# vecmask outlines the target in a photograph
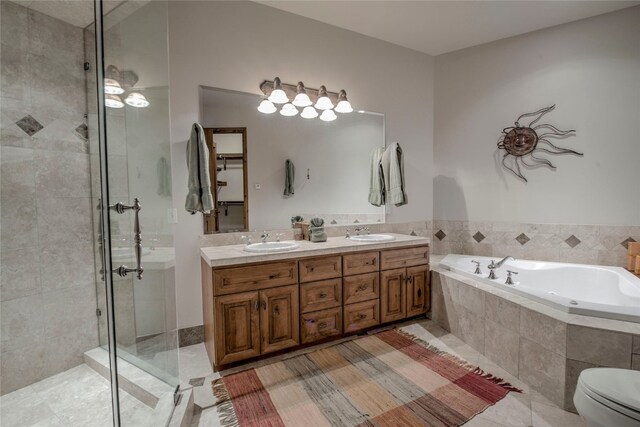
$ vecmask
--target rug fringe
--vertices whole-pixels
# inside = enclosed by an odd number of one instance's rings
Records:
[[[212,382],[212,390],[213,394],[216,399],[216,408],[220,422],[222,427],[240,427],[239,421],[234,409],[232,400],[222,378],[218,378]]]
[[[430,351],[454,363],[460,367],[480,376],[485,379],[507,390],[522,393],[522,390],[514,386],[505,380],[490,373],[485,372],[483,369],[476,365],[471,364],[464,360],[427,342],[412,334],[401,329],[395,329],[396,332],[404,337],[413,341],[426,348]]]

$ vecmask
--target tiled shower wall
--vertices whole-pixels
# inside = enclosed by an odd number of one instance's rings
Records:
[[[84,115],[86,111],[83,33],[81,29],[7,1],[0,3],[1,26],[0,30],[1,160],[0,194],[1,264],[0,296],[1,306],[1,395],[82,363],[82,352],[97,345],[96,302],[95,294],[89,159]]]
[[[626,266],[627,245],[628,241],[640,241],[640,226],[615,226],[558,224],[508,223],[484,221],[480,222],[434,220],[433,225],[432,252],[436,254],[445,254],[449,253],[499,257],[510,255],[516,258],[560,262],[607,265]]]

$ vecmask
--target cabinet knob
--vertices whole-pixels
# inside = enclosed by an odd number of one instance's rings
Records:
[[[318,329],[323,329],[327,327],[327,326],[326,322],[322,322],[318,324]]]
[[[361,286],[360,284],[356,290],[356,292],[365,291],[367,289],[367,285],[363,284],[361,284]]]
[[[319,295],[320,298],[326,298],[327,296],[328,295],[324,292],[321,292]]]
[[[367,315],[365,314],[359,314],[358,317],[358,319],[363,320],[361,319],[366,319],[367,317]]]

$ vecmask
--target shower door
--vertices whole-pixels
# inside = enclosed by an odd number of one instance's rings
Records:
[[[101,196],[95,200],[96,241],[102,243],[96,257],[99,273],[96,282],[97,286],[100,345],[108,351],[111,361],[115,425],[164,425],[172,414],[175,389],[178,383],[177,331],[173,236],[173,207],[171,189],[168,86],[167,2],[149,2],[125,1],[105,14],[107,3],[95,0],[96,79],[94,84],[98,108],[88,116],[91,142],[92,174],[94,193]],[[115,386],[125,373],[139,370],[155,378],[150,378],[157,403],[143,403],[132,398],[130,389]],[[133,385],[144,389],[150,383],[147,379]],[[130,377],[120,385],[132,382]]]

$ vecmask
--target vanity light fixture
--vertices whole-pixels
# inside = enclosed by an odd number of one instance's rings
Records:
[[[312,106],[308,106],[303,109],[303,110],[301,114],[301,117],[307,119],[312,119],[318,117],[318,113],[316,109]]]
[[[320,116],[320,119],[323,121],[328,122],[336,120],[337,117],[333,110],[329,109],[325,110],[324,110]]]
[[[115,108],[119,109],[124,107],[124,104],[119,96],[114,94],[107,94],[105,97],[105,106],[109,107],[110,108]]]
[[[301,80],[295,85],[283,83],[276,76],[273,80],[264,80],[259,86],[263,96],[257,110],[265,114],[271,114],[279,110],[282,116],[294,116],[301,112],[300,116],[306,119],[311,119],[319,116],[324,121],[332,121],[336,119],[336,112],[346,114],[354,111],[347,97],[347,93],[344,89],[337,93],[328,91],[324,84],[318,89],[306,88]],[[330,112],[324,114],[325,110]]]
[[[105,78],[104,83],[104,92],[107,94],[111,94],[118,95],[124,93],[125,91],[117,80],[109,78]]]
[[[339,91],[338,98],[338,102],[336,108],[335,106],[335,111],[339,113],[349,113],[353,112],[353,109],[347,98],[347,96],[346,91],[343,89]]]
[[[282,87],[281,81],[279,77],[275,77],[273,84],[273,90],[269,96],[268,100],[275,104],[284,104],[289,102],[289,99],[286,94]]]
[[[129,94],[125,100],[125,103],[133,107],[139,108],[143,108],[149,106],[149,102],[144,95],[138,92],[133,92]]]
[[[289,103],[287,103],[281,108],[280,113],[281,115],[289,117],[294,116],[298,114],[298,110],[297,109],[293,104]]]
[[[271,114],[277,111],[277,109],[273,103],[267,99],[266,98],[261,101],[261,102],[257,109],[260,112],[266,114]]]
[[[316,108],[320,110],[329,110],[335,107],[334,106],[327,93],[326,87],[323,84],[318,91],[318,99],[315,105]]]
[[[313,104],[308,95],[304,86],[303,82],[299,81],[296,88],[297,94],[295,98],[292,103],[298,107],[305,107],[310,106]]]

